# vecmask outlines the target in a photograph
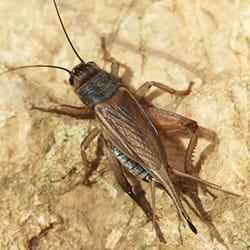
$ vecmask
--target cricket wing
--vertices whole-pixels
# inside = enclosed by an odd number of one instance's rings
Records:
[[[187,222],[191,230],[195,233],[197,233],[197,231],[191,220],[185,210],[180,200],[168,175],[166,167],[168,167],[166,154],[158,133],[154,126],[144,111],[127,89],[120,87],[114,96],[103,102],[95,106],[96,118],[101,128],[105,139],[109,141],[128,157],[143,166],[156,180],[156,181],[161,183],[167,191],[177,208],[180,216],[183,216]]]
[[[144,111],[133,96],[130,93],[127,89],[121,87],[116,95],[104,102],[95,106],[96,117],[102,129],[104,137],[130,158],[151,170],[155,170],[161,167],[165,153],[162,151],[163,147],[157,131]]]

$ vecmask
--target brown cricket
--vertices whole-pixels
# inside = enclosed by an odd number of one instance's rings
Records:
[[[41,111],[67,115],[79,119],[95,119],[97,126],[86,136],[81,145],[81,154],[83,163],[86,168],[83,184],[90,185],[89,179],[92,173],[97,167],[103,155],[104,146],[107,150],[110,167],[117,181],[122,188],[136,203],[144,212],[149,220],[152,221],[156,234],[160,241],[166,242],[158,224],[155,218],[155,184],[165,190],[175,204],[180,218],[186,221],[193,233],[197,234],[197,230],[183,206],[181,201],[170,178],[170,175],[175,175],[190,179],[216,189],[221,189],[216,185],[191,175],[192,163],[191,158],[198,139],[199,131],[199,127],[195,121],[174,113],[154,107],[143,100],[144,95],[153,86],[170,93],[181,96],[189,94],[193,83],[191,82],[187,90],[181,91],[177,91],[161,83],[152,81],[144,83],[134,94],[118,80],[119,63],[113,58],[109,54],[106,49],[104,38],[102,41],[104,52],[104,59],[111,63],[111,75],[99,67],[93,62],[84,62],[74,47],[65,29],[55,0],[53,0],[58,17],[69,44],[81,62],[71,70],[59,66],[49,65],[28,65],[8,69],[5,73],[24,68],[43,67],[56,68],[68,72],[70,76],[69,80],[70,84],[85,106],[83,107],[77,107],[66,105],[60,105],[49,108],[39,107],[33,106],[33,108]],[[175,170],[169,165],[166,152],[159,132],[166,131],[189,131],[192,135],[187,148],[185,159],[185,173]],[[86,155],[86,150],[90,144],[98,135],[96,160],[89,162]],[[152,208],[146,199],[145,194],[140,184],[140,180],[148,182],[151,188],[152,202]]]

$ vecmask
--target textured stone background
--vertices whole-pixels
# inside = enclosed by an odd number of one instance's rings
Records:
[[[132,70],[122,77],[134,90],[147,80],[161,81],[177,89],[186,89],[189,80],[196,80],[192,93],[183,99],[164,94],[155,99],[155,104],[197,120],[200,125],[216,132],[220,142],[205,158],[200,174],[202,178],[221,185],[226,189],[242,195],[238,198],[216,191],[217,200],[199,191],[199,200],[197,194],[188,190],[186,196],[192,207],[197,207],[201,213],[203,208],[203,222],[188,208],[189,212],[200,233],[196,236],[187,229],[182,229],[183,245],[181,244],[178,229],[178,219],[174,206],[165,193],[157,189],[157,212],[160,224],[167,240],[167,245],[159,243],[141,211],[117,187],[105,159],[101,163],[100,171],[94,177],[96,184],[89,188],[80,185],[83,169],[80,158],[79,145],[86,133],[94,126],[94,122],[77,120],[30,110],[31,103],[46,106],[57,103],[81,105],[67,83],[67,74],[61,71],[42,69],[26,70],[0,76],[0,221],[0,249],[7,249],[248,249],[250,245],[249,212],[249,108],[250,10],[250,1],[194,1],[190,0],[184,1],[103,1],[75,1],[57,1],[66,27],[81,56],[86,60],[93,60],[103,66],[100,36],[105,36],[112,55]],[[39,63],[55,64],[71,68],[78,62],[66,41],[56,16],[52,1],[4,0],[0,2],[0,63],[3,70],[11,66]],[[167,150],[172,166],[182,166],[184,149],[174,136],[168,136]],[[209,142],[203,139],[198,144],[196,158],[207,148]],[[94,150],[94,146],[89,149],[90,158]],[[149,192],[149,187],[144,185],[145,189]]]

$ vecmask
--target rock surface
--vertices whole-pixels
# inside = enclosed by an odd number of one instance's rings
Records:
[[[202,220],[188,208],[189,213],[200,232],[196,237],[186,228],[181,230],[183,241],[181,245],[177,216],[174,205],[164,192],[157,190],[156,194],[159,222],[167,240],[167,244],[159,243],[152,228],[140,210],[117,186],[105,158],[101,163],[100,169],[94,177],[96,183],[90,188],[83,186],[81,182],[84,168],[81,163],[79,146],[83,138],[94,126],[94,121],[81,121],[31,110],[31,104],[43,106],[58,104],[82,105],[67,83],[68,75],[61,71],[48,69],[27,69],[0,76],[0,193],[0,249],[7,249],[238,249],[248,249],[250,245],[249,192],[249,99],[250,5],[249,1],[137,1],[103,1],[75,1],[57,1],[67,30],[82,58],[96,62],[104,66],[100,37],[105,37],[111,55],[131,69],[125,74],[121,68],[124,83],[135,89],[148,79],[163,82],[176,89],[185,89],[191,79],[196,82],[190,95],[183,97],[173,97],[166,93],[159,95],[154,100],[155,105],[179,113],[197,121],[203,127],[216,132],[219,142],[210,150],[206,150],[210,142],[204,139],[200,140],[197,147],[196,162],[200,154],[205,155],[199,175],[203,178],[220,185],[225,189],[242,195],[238,197],[212,190],[218,196],[215,200],[198,189],[198,193],[188,189],[183,195],[198,212],[203,214]],[[63,66],[70,69],[78,63],[62,32],[52,1],[10,0],[0,2],[0,28],[1,32],[0,49],[0,63],[3,70],[12,66],[31,64],[50,64]],[[177,140],[177,135],[167,135],[166,147],[171,165],[178,167],[183,165],[184,146],[188,139]],[[95,142],[88,152],[92,158],[95,151]],[[149,185],[143,185],[148,194],[150,200]]]

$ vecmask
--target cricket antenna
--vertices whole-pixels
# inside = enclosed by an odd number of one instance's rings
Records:
[[[71,74],[71,71],[63,67],[51,65],[42,65],[39,64],[35,65],[27,65],[16,67],[10,68],[0,73],[0,75],[4,75],[3,74],[11,72],[17,70],[27,68],[43,67],[46,68],[54,68],[66,71],[67,72],[70,74]]]
[[[73,45],[73,44],[70,39],[65,28],[59,12],[57,5],[55,0],[53,0],[53,1],[57,14],[58,17],[62,28],[67,39],[71,47],[75,54],[81,62],[85,64],[85,63],[78,53]]]

